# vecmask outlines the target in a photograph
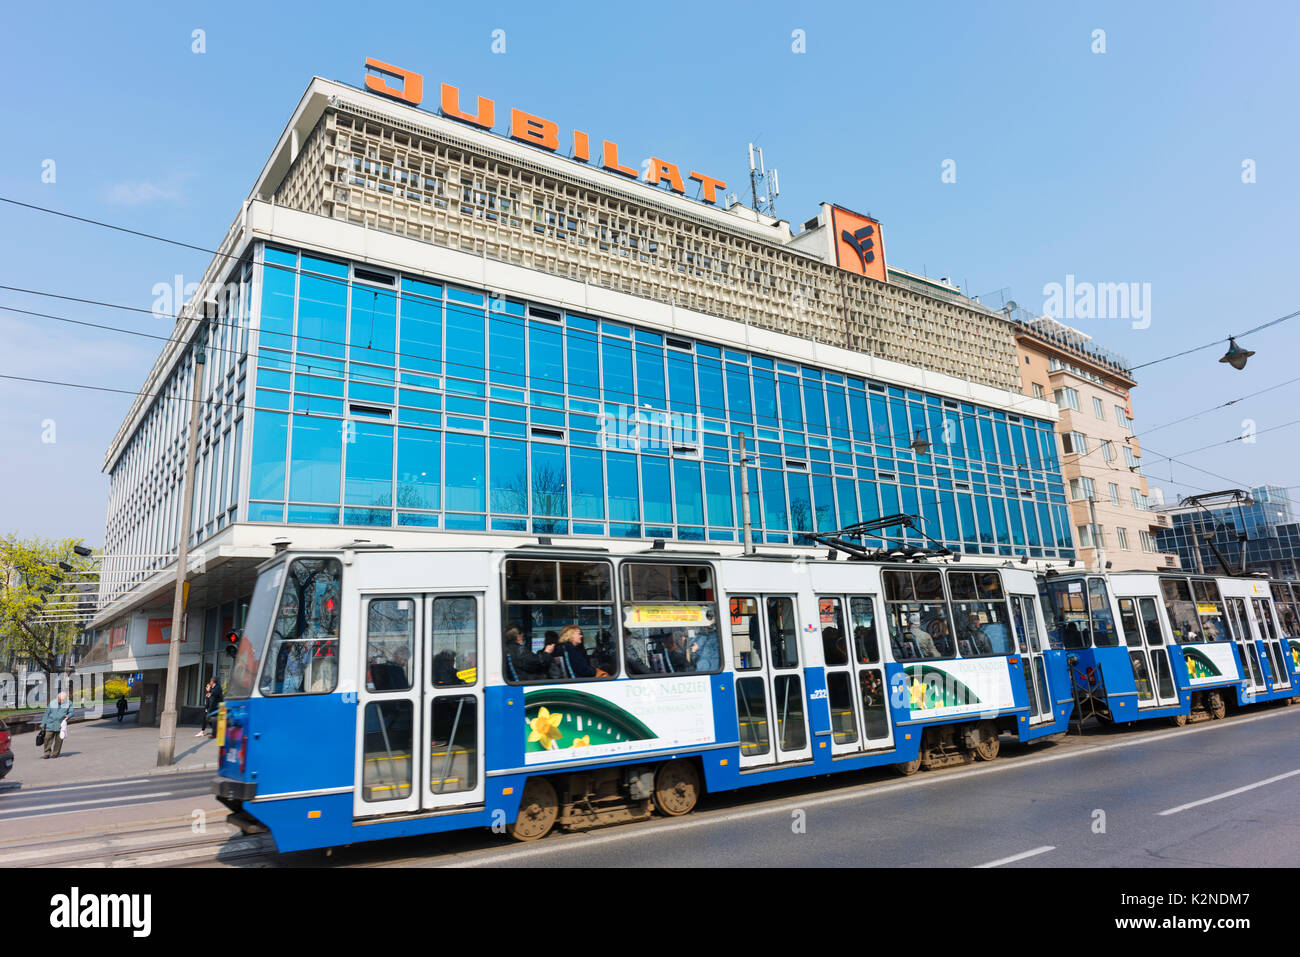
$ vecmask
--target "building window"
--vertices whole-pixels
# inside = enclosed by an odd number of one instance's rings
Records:
[[[1110,440],[1106,440],[1101,443],[1101,448],[1103,459],[1108,463],[1114,461],[1115,455],[1113,443]]]
[[[1038,399],[1043,399],[1045,396],[1045,391],[1040,383],[1032,383],[1034,397]]]
[[[1126,445],[1124,448],[1124,453],[1126,464],[1132,469],[1136,469],[1140,467],[1140,462],[1138,458],[1130,447]]]
[[[1149,553],[1157,551],[1153,538],[1146,530],[1140,530],[1139,533],[1142,550]]]
[[[1114,408],[1116,421],[1119,426],[1131,430],[1132,421],[1123,406],[1117,405]]]
[[[1145,496],[1143,496],[1138,488],[1131,488],[1131,497],[1134,508],[1141,510],[1146,508]]]
[[[1083,477],[1071,479],[1070,482],[1071,498],[1076,501],[1083,500],[1089,500],[1095,498],[1095,484],[1093,478]]]
[[[1091,548],[1095,547],[1095,542],[1099,537],[1099,527],[1091,524],[1084,524],[1076,527],[1079,546],[1083,548]]]
[[[1117,527],[1116,532],[1119,545],[1122,550],[1129,550],[1128,538],[1126,529],[1121,527]]]
[[[1066,454],[1087,454],[1088,450],[1086,436],[1078,432],[1072,432],[1061,435],[1063,449]]]
[[[1108,488],[1111,501],[1114,506],[1120,506],[1122,504],[1118,485],[1114,483],[1109,483]]]
[[[1079,395],[1077,391],[1071,388],[1064,387],[1054,391],[1055,400],[1057,405],[1063,408],[1069,408],[1076,411],[1080,409],[1079,402]]]

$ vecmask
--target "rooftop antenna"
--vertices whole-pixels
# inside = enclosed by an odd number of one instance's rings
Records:
[[[762,150],[751,142],[748,146],[751,189],[754,211],[775,217],[774,203],[779,193],[778,171],[774,168],[771,172],[766,170]]]

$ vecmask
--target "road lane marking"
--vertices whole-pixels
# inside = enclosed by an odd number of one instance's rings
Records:
[[[1158,816],[1168,816],[1182,811],[1244,793],[1300,774],[1300,769],[1298,769],[1225,792],[1181,805],[1176,807],[1159,812]]]
[[[949,776],[915,777],[894,783],[845,788],[842,792],[815,798],[799,795],[776,799],[735,811],[671,819],[654,819],[641,825],[628,825],[627,830],[596,836],[581,834],[516,849],[463,852],[434,866],[445,867],[475,867],[572,851],[580,851],[611,843],[658,834],[659,828],[688,829],[716,824],[725,824],[765,814],[787,813],[790,803],[806,808],[868,799],[900,790],[937,785],[1090,755],[1149,744],[1184,740],[1191,735],[1236,727],[1281,716],[1295,717],[1300,713],[1293,709],[1281,709],[1269,713],[1211,722],[1196,726],[1169,729],[1158,733],[1145,733],[1131,740],[1074,748],[1063,752],[1000,762],[964,769]]]
[[[1004,858],[976,866],[976,869],[982,869],[993,868],[1043,854],[1055,850],[1055,846],[1042,846],[1037,848]]]
[[[21,820],[25,817],[41,817],[59,814],[75,813],[75,811],[58,811],[50,813],[54,808],[73,807],[80,810],[92,805],[116,802],[125,806],[127,801],[140,803],[146,799],[158,799],[175,796],[178,792],[156,792],[148,794],[68,802],[56,804],[13,809],[0,812],[0,819],[7,821]]]

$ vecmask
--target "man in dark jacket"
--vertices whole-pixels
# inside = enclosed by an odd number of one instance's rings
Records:
[[[505,633],[506,678],[512,681],[526,681],[546,679],[555,648],[554,643],[545,645],[542,651],[535,653],[525,646],[522,631],[516,626],[510,626]]]
[[[221,689],[214,676],[210,678],[205,690],[204,703],[204,719],[202,727],[196,736],[206,736],[209,719],[214,721],[214,735],[215,733],[215,715],[224,699]]]

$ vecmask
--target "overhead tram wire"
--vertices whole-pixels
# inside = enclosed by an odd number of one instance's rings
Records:
[[[1130,367],[1130,372],[1163,362],[1215,347],[1226,341],[1243,338],[1251,334],[1300,316],[1300,311],[1296,311],[1274,319],[1241,333],[1217,339],[1209,343]]]

